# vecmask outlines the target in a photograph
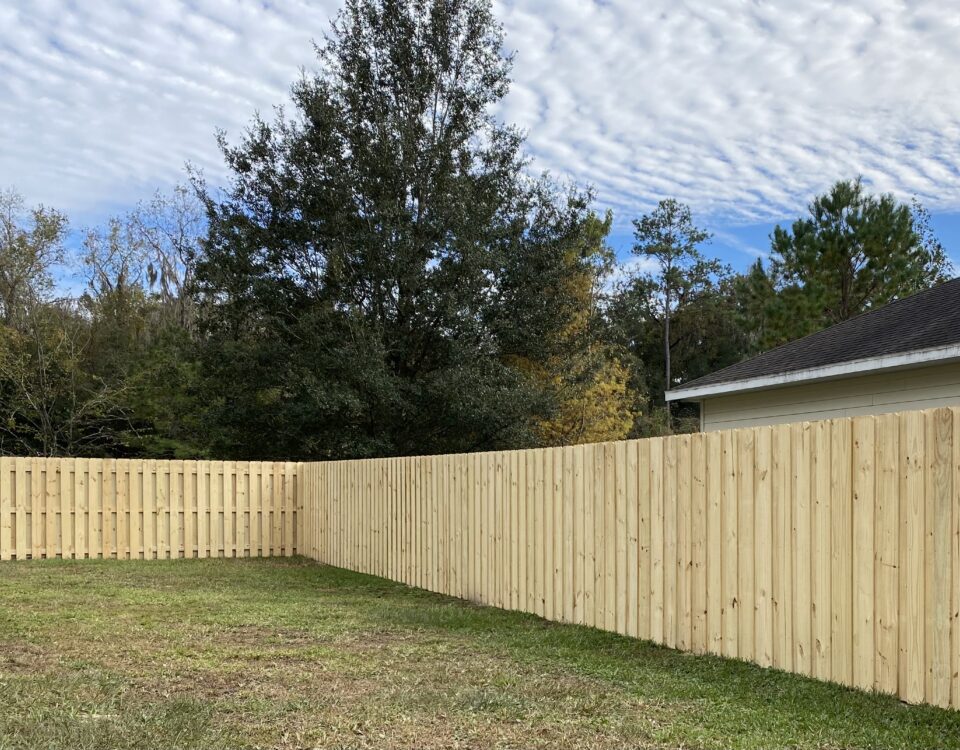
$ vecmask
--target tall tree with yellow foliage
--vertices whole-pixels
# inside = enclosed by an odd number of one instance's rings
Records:
[[[558,250],[562,261],[550,265],[553,271],[541,286],[539,305],[550,311],[554,327],[541,338],[537,351],[513,358],[512,364],[533,378],[551,394],[553,405],[549,416],[537,420],[534,431],[542,445],[566,445],[624,439],[632,428],[636,395],[628,387],[629,371],[622,363],[620,353],[604,334],[604,324],[600,309],[604,282],[612,267],[614,256],[606,242],[613,216],[608,212],[603,218],[591,212],[582,219],[578,233],[567,233],[568,241]]]

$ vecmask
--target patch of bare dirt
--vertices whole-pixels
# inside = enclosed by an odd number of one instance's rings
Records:
[[[50,670],[55,662],[54,658],[37,646],[21,641],[0,642],[0,673],[37,673]]]

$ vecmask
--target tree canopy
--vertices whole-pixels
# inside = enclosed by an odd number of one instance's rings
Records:
[[[807,216],[797,219],[788,230],[777,225],[772,234],[770,272],[777,294],[769,310],[771,320],[765,344],[781,343],[853,317],[872,308],[921,290],[950,277],[950,263],[942,247],[930,233],[925,212],[918,206],[911,207],[898,201],[891,195],[868,194],[860,178],[836,183],[827,193],[815,198],[809,206]]]
[[[666,407],[664,391],[768,348],[936,284],[953,272],[923,207],[869,192],[861,180],[841,182],[811,202],[804,216],[772,232],[769,258],[739,274],[707,253],[709,233],[689,206],[666,196],[634,220],[633,261],[618,259],[608,240],[618,218],[600,208],[591,188],[535,173],[521,130],[495,116],[509,89],[512,59],[489,0],[348,0],[315,51],[315,63],[291,88],[291,105],[267,119],[256,114],[239,138],[217,135],[228,175],[222,184],[209,184],[195,172],[189,184],[141,203],[127,213],[85,231],[72,270],[83,279],[83,292],[67,294],[56,285],[57,270],[70,261],[67,216],[45,206],[29,207],[14,191],[0,192],[0,453],[305,460],[486,450],[612,440],[696,429],[695,406]]]
[[[239,145],[220,140],[232,180],[224,198],[204,190],[210,230],[196,265],[206,372],[225,383],[212,408],[223,431],[213,437],[222,451],[243,453],[265,432],[275,436],[270,448],[287,457],[450,451],[536,444],[536,426],[560,407],[553,382],[515,363],[526,360],[550,368],[551,348],[574,332],[589,300],[563,292],[566,284],[593,289],[607,225],[597,223],[588,193],[528,175],[520,132],[495,120],[490,110],[507,92],[511,59],[503,54],[503,33],[485,0],[444,2],[351,0],[333,22],[333,32],[317,50],[322,72],[302,78],[293,88],[294,114],[281,113],[271,124],[256,118]]]

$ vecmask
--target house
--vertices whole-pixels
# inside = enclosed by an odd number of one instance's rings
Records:
[[[677,387],[665,393],[668,401],[700,402],[701,429],[707,431],[867,414],[876,414],[960,404],[960,277],[851,319]]]

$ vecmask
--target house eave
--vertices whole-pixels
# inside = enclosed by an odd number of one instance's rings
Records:
[[[887,372],[924,366],[930,364],[945,364],[960,360],[960,343],[947,346],[848,361],[831,365],[727,382],[723,382],[690,388],[681,387],[665,392],[666,401],[696,401],[715,396],[763,390],[797,384],[831,380],[873,372]]]

